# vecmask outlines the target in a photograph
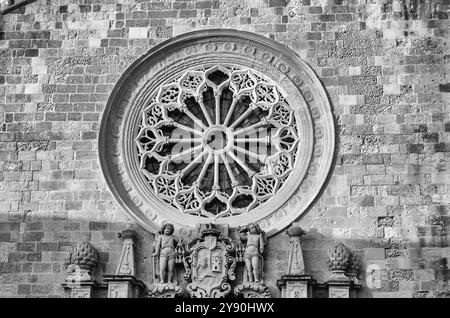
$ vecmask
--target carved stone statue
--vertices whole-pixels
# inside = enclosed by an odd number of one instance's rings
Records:
[[[246,242],[246,246],[244,256],[245,267],[244,276],[244,282],[262,282],[263,278],[263,258],[264,246],[266,242],[265,232],[262,231],[258,224],[254,223],[250,223],[244,228],[239,227],[238,229],[239,237],[242,242]]]
[[[165,283],[166,274],[167,272],[167,283],[174,283],[174,273],[176,256],[176,248],[179,241],[177,237],[173,235],[174,230],[174,226],[169,223],[165,223],[161,228],[155,241],[153,257],[159,259],[159,283]]]
[[[266,243],[266,239],[265,232],[262,231],[258,224],[250,223],[245,228],[238,227],[238,234],[241,241],[241,247],[243,242],[246,243],[243,255],[243,260],[245,264],[244,271],[243,283],[235,287],[235,293],[237,297],[252,298],[270,298],[270,293],[268,287],[263,284],[263,257],[264,247]]]
[[[170,223],[164,223],[155,239],[153,257],[153,263],[154,283],[149,293],[149,297],[162,298],[170,298],[179,297],[183,289],[178,284],[175,273],[175,264],[179,261],[180,255],[179,251],[184,252],[184,248],[182,246],[182,239],[178,239],[174,234],[174,226]]]

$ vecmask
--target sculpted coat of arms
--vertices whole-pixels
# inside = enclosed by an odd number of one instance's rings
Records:
[[[228,280],[234,281],[235,277],[234,271],[236,266],[236,260],[234,256],[235,245],[230,238],[222,236],[213,224],[209,224],[205,230],[201,232],[201,237],[187,244],[184,258],[185,274],[185,279],[190,282],[187,286],[187,290],[192,298],[219,298],[227,296],[232,290]]]
[[[252,298],[261,298],[270,297],[270,293],[263,281],[263,252],[266,241],[265,234],[257,224],[252,223],[242,228],[238,228],[238,240],[234,240],[228,236],[228,226],[222,229],[223,225],[211,224],[200,224],[199,229],[199,236],[186,243],[173,235],[173,224],[167,224],[162,227],[159,235],[155,241],[154,260],[154,273],[156,273],[152,291],[150,296],[159,298],[172,297],[185,297],[185,291],[193,298],[222,298],[233,295],[237,297]],[[242,282],[233,289],[230,283],[236,279],[235,270],[238,263],[244,266]],[[176,264],[184,264],[184,278],[187,284],[180,285],[177,280]]]

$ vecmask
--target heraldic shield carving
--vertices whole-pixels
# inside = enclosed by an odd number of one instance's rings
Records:
[[[232,290],[231,285],[227,282],[235,280],[235,274],[236,260],[234,256],[235,245],[231,239],[221,235],[217,228],[212,224],[208,224],[201,234],[201,237],[187,244],[184,258],[185,274],[185,279],[190,282],[187,286],[187,290],[192,298],[222,298],[227,296]]]

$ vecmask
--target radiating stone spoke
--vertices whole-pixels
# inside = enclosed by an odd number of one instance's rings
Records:
[[[205,155],[208,151],[207,149],[203,149],[202,153],[195,157],[193,161],[186,166],[181,172],[181,174],[185,175],[191,171],[197,164],[201,163],[202,160]]]
[[[265,136],[267,137],[251,138],[235,138],[235,142],[240,143],[252,142],[255,143],[263,143],[270,144],[270,136]]]
[[[189,148],[179,153],[171,155],[170,158],[172,161],[175,160],[180,159],[188,155],[191,155],[196,153],[203,148],[203,145],[199,145],[193,148]]]
[[[199,186],[204,177],[212,160],[213,160],[213,154],[209,153],[206,161],[202,167],[201,171],[196,181],[196,182]]]
[[[201,136],[202,134],[202,132],[198,130],[191,128],[176,122],[172,122],[171,125],[187,132],[189,132],[196,135]]]
[[[223,92],[215,92],[215,119],[216,125],[220,125],[220,109],[221,105],[220,103],[221,93]]]
[[[210,127],[214,125],[212,120],[210,116],[208,111],[207,110],[202,97],[198,98],[198,104],[199,104],[204,116],[205,116],[206,120],[207,120],[208,124]]]
[[[262,155],[258,155],[258,154],[253,152],[249,150],[247,150],[239,146],[233,146],[232,148],[235,150],[240,152],[244,154],[252,157],[263,162],[264,156]]]
[[[244,162],[237,157],[231,152],[229,152],[228,155],[238,164],[239,164],[250,177],[254,175],[255,173],[251,168],[247,166]]]
[[[213,187],[216,189],[220,190],[219,179],[219,169],[220,157],[218,153],[214,154],[214,183]]]
[[[202,121],[191,112],[187,109],[185,107],[184,112],[185,114],[193,120],[195,124],[202,128],[202,130],[206,130],[208,127],[203,124]]]
[[[239,100],[240,96],[238,95],[234,95],[234,97],[229,109],[226,117],[223,124],[225,126],[227,126],[229,121],[230,120],[232,116],[236,105]]]
[[[234,135],[237,136],[242,134],[247,133],[253,130],[257,130],[257,129],[265,126],[266,124],[265,122],[261,121],[254,124],[244,128],[234,131]]]
[[[238,183],[232,171],[231,167],[225,154],[221,154],[221,158],[224,163],[225,166],[227,171],[228,175],[232,182],[231,183],[232,185],[236,185]]]
[[[166,141],[169,143],[201,143],[203,139],[201,138],[170,138]]]
[[[239,123],[250,115],[253,111],[253,107],[251,105],[236,121],[229,126],[231,128],[235,128]]]

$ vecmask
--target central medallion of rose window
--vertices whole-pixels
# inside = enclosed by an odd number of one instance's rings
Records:
[[[288,103],[282,90],[273,81],[252,69],[219,64],[204,68],[187,69],[184,74],[171,79],[161,85],[154,91],[149,103],[143,110],[138,134],[135,139],[139,166],[158,198],[171,205],[183,213],[210,218],[226,217],[246,213],[272,198],[283,186],[294,167],[299,140],[298,129],[293,110]]]

